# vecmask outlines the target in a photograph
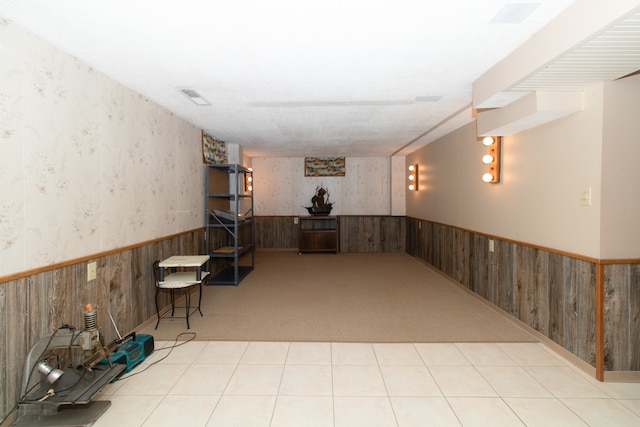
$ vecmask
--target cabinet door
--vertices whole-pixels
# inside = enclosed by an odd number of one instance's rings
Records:
[[[304,252],[306,251],[311,252],[315,251],[320,252],[324,251],[337,252],[337,233],[334,231],[308,231],[306,232],[300,233],[299,248],[300,252]]]

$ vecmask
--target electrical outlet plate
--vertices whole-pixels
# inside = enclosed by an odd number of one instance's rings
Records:
[[[583,206],[591,206],[591,189],[589,186],[588,188],[584,188],[580,193],[579,200],[580,198],[580,205]]]
[[[97,276],[97,265],[96,261],[92,261],[94,262],[89,262],[87,265],[87,281],[95,280]]]
[[[299,219],[298,217],[294,217],[294,224],[298,224],[299,220]]]

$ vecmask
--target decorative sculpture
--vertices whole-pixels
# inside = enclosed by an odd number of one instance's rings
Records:
[[[329,194],[326,189],[321,186],[316,189],[316,194],[311,198],[312,206],[306,208],[311,215],[321,216],[325,216],[330,214],[332,207],[333,203],[329,202]]]

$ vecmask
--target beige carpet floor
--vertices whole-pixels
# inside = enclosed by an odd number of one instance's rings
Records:
[[[237,286],[203,286],[202,317],[197,313],[190,318],[191,329],[199,340],[364,342],[532,342],[536,339],[515,323],[433,268],[405,253],[380,253],[300,254],[296,252],[256,251],[255,269]],[[154,329],[155,320],[137,332],[152,334],[155,340],[174,340],[179,333],[187,331],[185,318],[161,319],[158,329]]]

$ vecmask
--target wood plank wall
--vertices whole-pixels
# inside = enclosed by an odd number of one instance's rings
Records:
[[[502,240],[444,225],[414,218],[407,218],[407,252],[428,262],[463,285],[546,336],[594,367],[596,363],[596,262]],[[640,263],[604,263],[605,298],[604,305],[604,369],[608,371],[640,371]],[[489,251],[489,240],[494,242],[494,252]]]
[[[40,338],[50,335],[59,327],[66,324],[74,326],[79,330],[84,329],[83,306],[89,302],[98,308],[98,326],[107,343],[118,338],[109,318],[110,311],[122,335],[128,333],[147,320],[155,316],[155,285],[151,268],[152,262],[176,254],[200,254],[204,246],[204,232],[192,231],[187,233],[125,249],[94,258],[52,267],[52,269],[0,283],[0,367],[0,422],[12,411],[19,399],[25,360],[30,349]],[[87,282],[87,261],[97,261],[97,279]],[[160,300],[161,308],[169,303],[168,296]]]
[[[613,371],[640,370],[640,264],[616,264],[605,265],[604,272],[604,357],[605,369]]]
[[[405,252],[405,217],[372,215],[366,215],[360,216],[351,215],[347,216],[339,216],[339,243],[341,252]],[[257,249],[269,249],[298,250],[299,225],[294,223],[295,216],[255,216],[255,236]]]
[[[255,241],[256,249],[272,249],[297,250],[298,246],[299,225],[294,222],[296,217],[292,216],[256,216],[254,225],[255,229]]]
[[[340,252],[405,252],[405,247],[406,236],[405,217],[389,216],[359,216],[352,215],[348,216],[340,216]]]

